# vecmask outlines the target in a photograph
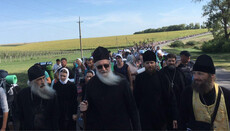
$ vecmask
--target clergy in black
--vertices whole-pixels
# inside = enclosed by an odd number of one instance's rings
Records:
[[[86,130],[140,130],[140,124],[138,112],[133,95],[132,94],[128,82],[126,78],[111,71],[111,66],[107,48],[99,47],[94,51],[93,55],[96,68],[96,74],[88,83],[86,87],[86,98],[87,102],[81,102],[80,107],[80,111],[86,111]]]
[[[167,129],[167,123],[169,116],[173,116],[173,120],[176,120],[177,113],[176,106],[176,100],[174,95],[169,87],[165,81],[165,78],[157,71],[156,70],[156,65],[154,57],[155,57],[154,53],[148,51],[146,52],[145,52],[143,57],[144,61],[144,64],[146,71],[138,75],[137,76],[135,81],[134,94],[135,99],[138,107],[140,116],[141,126],[143,130],[156,130]],[[152,59],[148,57],[153,57]],[[148,59],[145,58],[147,57]]]
[[[31,67],[30,67],[28,71],[28,76],[29,80],[28,83],[29,87],[23,89],[19,92],[17,102],[17,106],[18,116],[15,117],[19,117],[20,125],[20,130],[58,130],[58,106],[56,94],[54,90],[48,86],[46,81],[45,80],[45,71],[41,69],[41,67],[35,65]]]
[[[162,73],[162,75],[166,77],[167,81],[165,81],[173,90],[173,92],[175,95],[177,102],[178,110],[179,108],[179,107],[181,96],[182,93],[184,88],[185,88],[185,78],[184,74],[179,70],[181,69],[176,68],[176,55],[172,54],[168,54],[166,58],[166,62],[167,66],[160,70],[160,73]]]

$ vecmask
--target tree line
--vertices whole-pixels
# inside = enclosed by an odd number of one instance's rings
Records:
[[[195,29],[202,29],[207,27],[203,25],[200,25],[200,23],[191,23],[187,25],[185,24],[174,25],[166,26],[159,28],[156,29],[152,28],[147,29],[142,31],[136,32],[133,34],[137,34],[150,33],[160,32],[171,31],[186,30]]]

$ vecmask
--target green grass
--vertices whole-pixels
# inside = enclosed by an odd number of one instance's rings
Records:
[[[214,64],[216,67],[220,67],[226,69],[226,70],[230,70],[230,53],[206,53],[208,55],[210,55],[212,58],[214,62]],[[164,46],[166,47],[163,47],[163,51],[164,50],[167,52],[172,53],[178,55],[181,51],[186,50],[190,52],[192,56],[191,55],[191,59],[195,61],[198,56],[202,54],[205,54],[200,50],[192,48],[195,47],[193,46],[191,47],[187,46],[184,48],[172,48],[168,46]],[[187,40],[183,40],[184,43],[190,41],[195,41],[202,42],[210,40],[213,38],[212,35],[204,35],[206,36],[202,36],[194,38]],[[197,45],[194,46],[200,46],[201,46],[201,44]]]
[[[30,67],[36,63],[41,62],[43,62],[52,61],[54,65],[56,63],[57,58],[61,59],[63,57],[67,58],[68,62],[67,64],[71,69],[73,66],[73,64],[72,64],[77,58],[81,57],[80,52],[81,51],[78,51],[75,53],[63,55],[49,56],[44,56],[40,57],[37,59],[32,60],[20,61],[9,63],[1,63],[1,69],[7,70],[9,74],[15,74],[17,76],[18,80],[18,84],[22,87],[26,87],[27,85],[28,76],[27,75],[27,71],[29,68]],[[84,51],[84,56],[89,58],[92,51],[86,50],[88,51]]]

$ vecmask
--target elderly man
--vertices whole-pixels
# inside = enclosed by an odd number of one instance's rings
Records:
[[[30,67],[28,71],[28,77],[29,79],[28,83],[29,87],[23,89],[19,92],[18,97],[18,109],[19,113],[20,129],[23,130],[54,130],[58,129],[58,107],[56,99],[56,94],[54,90],[47,85],[45,78],[45,71],[43,70],[38,66],[34,65],[34,66]]]
[[[98,47],[93,53],[94,62],[96,67],[96,74],[88,83],[86,87],[86,102],[82,102],[80,106],[81,111],[86,111],[86,130],[140,130],[140,125],[138,113],[133,96],[129,87],[129,85],[125,77],[116,74],[111,71],[111,67],[109,57],[109,52],[106,48]]]
[[[230,130],[229,126],[230,110],[230,90],[219,86],[215,81],[215,68],[211,57],[207,55],[200,55],[197,59],[193,67],[193,82],[191,86],[185,89],[182,95],[181,104],[181,128],[184,129],[189,128],[193,130]]]
[[[156,58],[155,54],[151,51],[146,51],[143,56],[143,58],[145,70],[143,73],[138,74],[135,81],[134,94],[135,99],[138,107],[140,116],[141,126],[143,130],[166,130],[168,125],[169,118],[174,121],[173,122],[173,127],[171,128],[177,128],[177,123],[176,119],[177,113],[176,104],[176,100],[171,88],[169,88],[169,86],[166,81],[167,81],[165,77],[160,74],[156,69]]]

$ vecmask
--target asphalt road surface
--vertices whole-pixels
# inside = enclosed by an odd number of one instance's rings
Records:
[[[226,69],[216,68],[216,82],[220,85],[229,89],[230,89],[230,71],[224,70]]]

